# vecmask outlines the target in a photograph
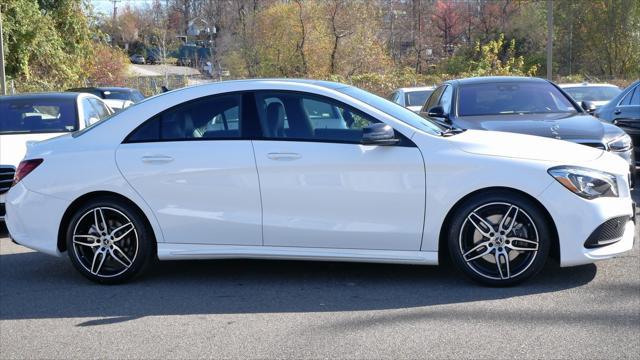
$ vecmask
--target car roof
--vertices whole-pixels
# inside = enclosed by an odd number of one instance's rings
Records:
[[[150,97],[152,98],[164,94],[178,92],[196,88],[215,88],[222,87],[233,84],[256,83],[270,83],[277,82],[282,83],[318,86],[334,90],[350,87],[352,85],[335,82],[322,80],[306,79],[284,78],[260,78],[258,79],[225,80],[224,81],[198,84],[179,88],[178,88]],[[149,97],[144,100],[150,99]]]
[[[11,95],[4,96],[0,96],[0,100],[31,100],[46,99],[69,100],[74,100],[82,94],[75,92],[49,92],[45,93],[27,93]]]
[[[82,87],[78,88],[72,88],[66,91],[85,91],[89,90],[106,91],[123,91],[128,92],[135,91],[139,91],[139,90],[131,88],[123,87]]]
[[[396,91],[410,92],[419,91],[426,91],[435,90],[436,86],[421,86],[419,87],[406,87],[397,89]]]
[[[612,84],[604,83],[589,83],[586,82],[582,83],[566,83],[558,84],[558,86],[562,88],[575,87],[607,87],[620,88],[617,86]]]
[[[487,76],[485,77],[473,77],[446,81],[445,83],[453,84],[457,85],[478,84],[494,83],[517,82],[545,83],[548,83],[548,80],[540,78],[535,77],[513,76]]]

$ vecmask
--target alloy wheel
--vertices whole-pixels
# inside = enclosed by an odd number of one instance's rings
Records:
[[[85,212],[78,220],[73,232],[73,250],[76,258],[83,267],[94,276],[105,278],[115,277],[124,273],[132,266],[138,254],[139,240],[135,225],[123,212],[110,207],[96,207]]]
[[[479,275],[485,278],[495,280],[505,280],[515,278],[527,270],[534,262],[538,253],[539,245],[539,235],[535,224],[529,214],[521,208],[513,204],[505,202],[493,202],[478,207],[468,214],[462,225],[459,236],[459,246],[462,257],[467,266]]]

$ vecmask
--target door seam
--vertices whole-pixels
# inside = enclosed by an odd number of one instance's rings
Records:
[[[261,235],[261,246],[264,246],[264,220],[263,199],[261,187],[261,183],[259,171],[257,163],[257,158],[254,145],[254,140],[250,140],[253,154],[254,158],[254,163],[257,176],[258,180],[258,187],[260,198],[260,210],[261,219],[260,223]]]

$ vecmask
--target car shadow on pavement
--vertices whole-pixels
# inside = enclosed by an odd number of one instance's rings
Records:
[[[0,271],[2,278],[0,289],[0,319],[93,318],[82,322],[77,326],[95,326],[123,322],[148,316],[173,315],[268,313],[354,311],[397,309],[521,297],[532,294],[548,293],[574,288],[588,283],[596,276],[596,265],[591,265],[569,268],[560,268],[551,260],[538,276],[522,285],[509,288],[492,288],[479,286],[466,280],[449,265],[431,266],[290,261],[234,260],[161,262],[145,275],[127,284],[112,286],[97,285],[85,279],[75,271],[67,258],[56,258],[35,252],[0,255]]]

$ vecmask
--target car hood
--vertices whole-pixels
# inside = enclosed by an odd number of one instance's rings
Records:
[[[26,153],[27,147],[34,143],[52,138],[61,135],[61,133],[41,133],[37,134],[0,134],[0,165],[10,165],[16,167],[24,157]]]
[[[605,151],[565,141],[503,132],[492,132],[468,130],[460,134],[450,137],[462,151],[473,154],[491,156],[543,161],[568,164],[577,164],[592,161],[601,157]]]
[[[590,115],[579,113],[566,114],[562,113],[555,113],[553,114],[526,114],[500,115],[464,117],[459,117],[456,121],[456,126],[467,129],[490,130],[517,133],[568,140],[588,140],[601,141],[604,135],[604,129],[602,123],[597,119]]]

